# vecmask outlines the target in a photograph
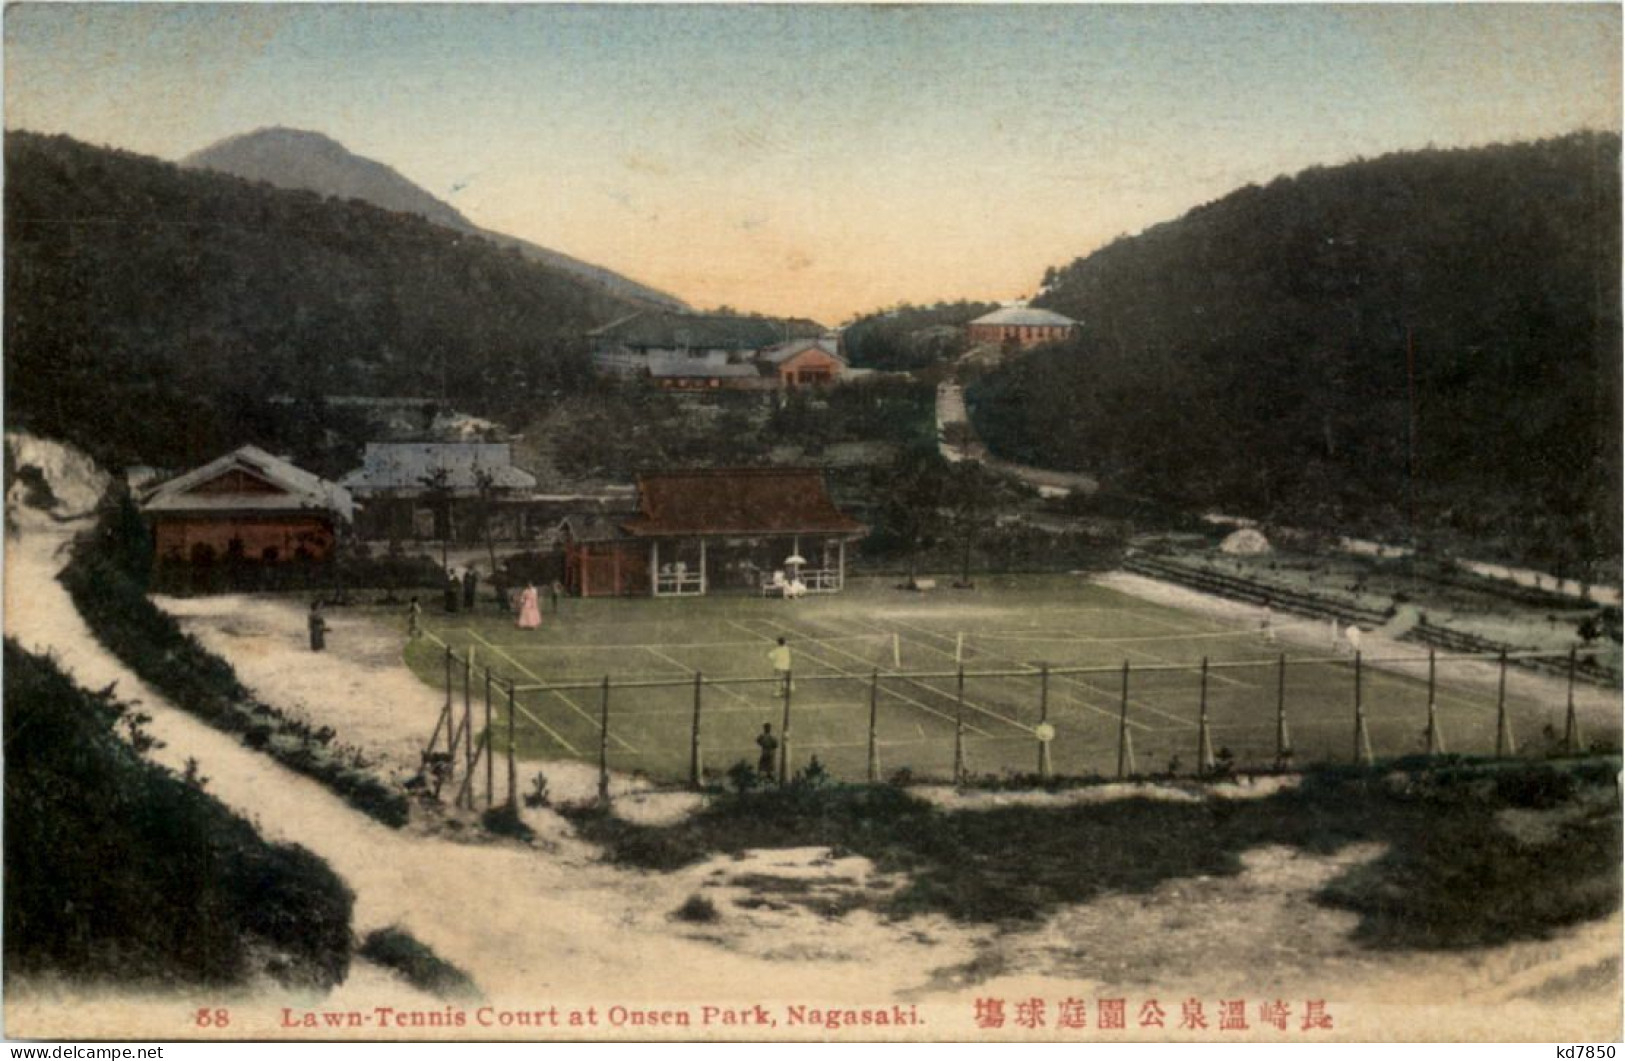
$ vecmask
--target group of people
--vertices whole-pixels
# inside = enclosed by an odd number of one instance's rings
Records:
[[[783,570],[775,570],[771,581],[767,583],[765,588],[767,594],[777,593],[787,600],[799,599],[807,594],[807,587],[797,573],[793,573],[787,578]]]
[[[456,568],[449,568],[443,589],[444,609],[447,613],[456,613],[460,607],[464,610],[472,611],[476,603],[479,580],[478,571],[471,565],[459,575]]]

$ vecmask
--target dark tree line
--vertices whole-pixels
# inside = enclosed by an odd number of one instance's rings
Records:
[[[969,395],[982,437],[1002,454],[1050,466],[1099,472],[1119,487],[1164,500],[1339,530],[1404,536],[1563,567],[1620,551],[1620,141],[1616,135],[1582,133],[1532,144],[1398,154],[1253,185],[1048,274],[1040,304],[1084,321],[1083,337],[1071,345],[1034,354],[984,379]]]
[[[997,304],[961,301],[920,307],[906,305],[861,317],[843,329],[842,337],[846,354],[854,365],[890,371],[906,371],[918,369],[958,356],[968,345],[964,326],[972,320],[996,309]]]
[[[243,430],[286,421],[265,399],[280,394],[313,403],[326,394],[430,397],[493,416],[525,408],[548,394],[581,389],[591,377],[581,333],[632,308],[600,289],[481,239],[354,201],[330,200],[54,137],[8,132],[5,142],[6,398],[11,421],[75,442],[109,462],[140,461],[178,466],[208,457],[246,440]]]

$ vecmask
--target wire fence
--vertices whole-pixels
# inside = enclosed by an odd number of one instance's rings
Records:
[[[444,707],[422,753],[426,778],[437,795],[449,785],[459,806],[515,804],[518,760],[568,757],[597,763],[600,800],[609,800],[611,774],[624,773],[699,787],[715,782],[724,768],[752,770],[756,782],[784,785],[808,773],[850,781],[937,779],[960,785],[979,776],[1217,779],[1234,774],[1420,756],[1574,755],[1588,751],[1574,704],[1579,654],[1547,652],[1293,657],[1075,666],[950,667],[904,670],[877,667],[744,676],[703,674],[526,682],[472,647],[462,652],[427,634],[440,647]],[[1508,666],[1539,658],[1567,673],[1565,698],[1508,695]],[[498,783],[498,755],[506,760]]]

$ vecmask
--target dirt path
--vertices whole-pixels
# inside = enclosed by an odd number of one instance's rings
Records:
[[[938,386],[936,397],[936,417],[940,454],[952,464],[968,459],[979,462],[990,469],[1017,479],[1037,489],[1043,496],[1062,497],[1073,492],[1092,495],[1098,488],[1098,482],[1090,476],[1022,465],[994,457],[975,435],[966,409],[963,387],[954,383],[943,383]],[[967,440],[963,447],[947,442],[948,427],[961,426]]]
[[[899,886],[861,858],[833,857],[820,849],[757,852],[660,875],[617,871],[592,861],[586,849],[561,843],[551,854],[509,843],[458,842],[414,829],[392,831],[351,810],[324,789],[170,706],[97,645],[56,580],[63,530],[26,526],[7,554],[6,628],[34,651],[51,651],[84,686],[117,685],[154,717],[148,729],[166,745],[153,756],[174,768],[196,757],[213,794],[255,822],[270,839],[301,843],[327,860],[357,894],[357,931],[398,923],[474,976],[495,1008],[531,1012],[551,1006],[742,1006],[919,1003],[922,1027],[899,1029],[899,1038],[961,1038],[974,1034],[971,1003],[980,997],[1063,999],[1158,998],[1177,1015],[1179,999],[1200,997],[1214,1010],[1222,992],[1327,1000],[1337,1038],[1612,1038],[1618,1031],[1618,917],[1561,933],[1552,940],[1465,954],[1371,954],[1348,943],[1349,916],[1316,905],[1312,895],[1331,874],[1376,852],[1349,848],[1330,860],[1272,848],[1250,854],[1240,877],[1165,882],[1152,896],[1112,896],[1061,911],[1034,930],[1001,936],[928,917],[892,923],[860,910],[832,919],[798,903],[769,901],[747,882],[760,875],[797,882],[810,897]],[[232,1006],[230,1037],[284,1037],[281,1006],[441,1008],[380,971],[365,967],[329,999],[314,999],[267,986],[221,995],[84,992],[55,985],[10,985],[6,1029],[12,1036],[92,1036],[177,1038],[198,1033],[188,1021],[197,1003]],[[398,670],[390,656],[339,620],[333,641],[355,636],[356,659],[335,651],[313,677],[308,653],[277,649],[290,618],[256,608],[246,609],[232,638],[266,641],[241,657],[245,679],[273,703],[285,692],[314,714],[355,725],[359,739],[389,748],[421,720],[405,686],[389,687],[389,703],[356,692],[383,670]],[[765,1033],[749,1026],[409,1029],[403,1038],[518,1037],[758,1038]],[[711,896],[722,914],[714,924],[686,925],[668,914],[693,893]],[[764,1034],[874,1038],[876,1029],[780,1028]],[[1052,1011],[1039,1036],[1111,1036],[1096,1030],[1057,1032]],[[1236,1038],[1301,1038],[1255,1027]],[[1124,1039],[1164,1037],[1134,1026],[1132,1010]]]

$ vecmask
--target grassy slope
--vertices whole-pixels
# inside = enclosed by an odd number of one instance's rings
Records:
[[[285,982],[325,988],[342,980],[348,971],[352,894],[324,863],[302,848],[267,844],[244,822],[207,794],[201,783],[181,779],[141,758],[116,730],[140,719],[105,691],[97,695],[75,687],[51,660],[26,653],[9,640],[5,644],[5,958],[7,975],[48,970],[82,978],[137,982],[227,983],[244,980],[270,951],[269,971]]]

